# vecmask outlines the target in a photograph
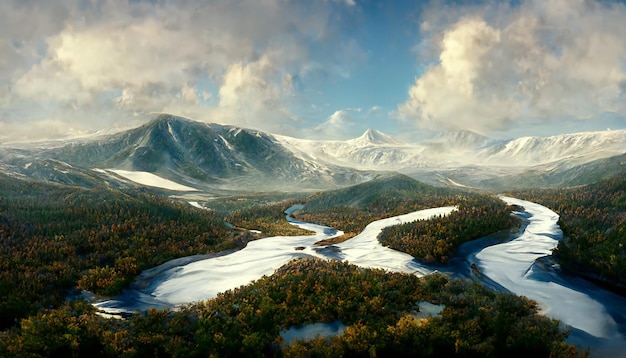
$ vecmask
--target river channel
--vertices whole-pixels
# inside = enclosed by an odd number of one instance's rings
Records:
[[[557,224],[558,214],[539,204],[508,197],[501,199],[522,209],[514,214],[524,220],[521,230],[504,241],[491,238],[479,239],[463,245],[449,266],[428,266],[401,252],[384,247],[376,239],[383,227],[450,214],[456,207],[433,208],[377,221],[368,225],[362,233],[340,244],[324,247],[313,246],[315,242],[343,234],[342,232],[329,227],[297,221],[287,217],[292,224],[314,232],[311,236],[277,236],[250,242],[244,249],[238,251],[177,259],[143,272],[131,288],[115,299],[98,303],[97,307],[109,313],[128,312],[150,308],[165,308],[214,298],[218,293],[247,284],[273,272],[292,259],[300,257],[314,257],[342,260],[361,266],[415,274],[421,276],[440,270],[454,277],[470,277],[492,288],[526,296],[538,302],[543,314],[560,320],[571,332],[567,342],[590,348],[593,357],[626,357],[626,298],[612,293],[584,280],[564,274],[546,259],[563,235]]]

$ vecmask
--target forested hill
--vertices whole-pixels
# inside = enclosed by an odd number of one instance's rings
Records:
[[[402,174],[394,173],[381,175],[370,181],[346,188],[321,193],[311,196],[306,203],[306,207],[302,212],[316,212],[325,210],[329,208],[342,207],[365,211],[374,214],[385,214],[392,216],[408,212],[414,209],[447,205],[453,201],[456,196],[462,194],[460,190],[432,186],[421,182]]]
[[[512,210],[497,197],[489,195],[427,185],[402,174],[382,176],[369,182],[346,188],[314,195],[308,199],[305,206],[296,216],[303,221],[320,223],[343,230],[347,234],[334,242],[351,237],[361,232],[366,225],[376,220],[428,208],[455,205],[460,209],[447,217],[407,224],[385,230],[379,239],[384,245],[410,254],[424,262],[444,262],[451,258],[462,243],[506,229],[515,227],[517,223],[510,215]]]
[[[29,182],[0,175],[0,329],[14,325],[18,319],[35,313],[42,308],[58,307],[64,301],[69,289],[76,286],[105,294],[117,293],[142,270],[153,267],[173,258],[234,248],[243,244],[245,239],[237,236],[223,225],[222,219],[208,211],[195,209],[143,191],[124,192],[112,189],[93,189]]]
[[[542,204],[556,211],[560,216],[559,224],[563,230],[566,240],[561,241],[553,254],[559,259],[563,268],[590,278],[620,287],[623,294],[626,290],[626,174],[621,176],[594,184],[575,188],[554,190],[541,190],[516,192],[512,195]]]

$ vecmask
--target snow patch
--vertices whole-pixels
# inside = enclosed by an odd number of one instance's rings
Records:
[[[189,204],[194,207],[201,209],[207,209],[204,207],[196,201],[188,201]]]
[[[234,152],[235,150],[233,146],[221,135],[218,135],[221,140],[222,140],[224,144],[229,150]]]
[[[116,169],[108,169],[105,171],[114,173],[124,178],[134,182],[142,185],[176,191],[197,191],[197,189],[177,183],[173,181],[160,177],[152,173],[140,171],[132,171]]]
[[[175,135],[170,123],[168,121],[167,125],[168,127],[168,131],[174,140],[174,141],[178,141],[178,140]]]

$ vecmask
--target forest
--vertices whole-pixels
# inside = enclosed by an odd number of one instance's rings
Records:
[[[403,175],[398,174],[349,188],[318,194],[306,199],[306,206],[293,215],[302,221],[319,223],[343,230],[346,234],[338,240],[349,238],[361,232],[367,224],[373,221],[427,208],[454,205],[458,206],[458,210],[445,217],[405,224],[385,229],[378,239],[384,245],[400,251],[406,252],[423,262],[437,262],[444,263],[453,256],[459,246],[465,242],[503,230],[513,229],[519,225],[519,221],[511,216],[512,209],[498,198],[493,196],[430,186]],[[337,239],[322,244],[338,242]]]
[[[243,247],[247,241],[245,233],[233,231],[224,226],[222,219],[209,211],[194,209],[142,190],[123,192],[114,189],[96,188],[88,189],[23,181],[0,175],[0,330],[12,326],[20,319],[44,309],[58,307],[64,302],[69,290],[75,287],[106,295],[118,294],[140,272],[174,258],[196,254],[201,254]]]
[[[251,230],[256,230],[261,231],[262,236],[266,237],[273,236],[288,236],[311,235],[314,233],[290,224],[285,218],[285,210],[292,206],[303,202],[299,199],[289,199],[275,203],[270,203],[256,206],[252,206],[242,210],[235,210],[225,216],[225,220],[235,226]]]
[[[419,260],[425,262],[437,262],[444,263],[452,257],[461,244],[502,230],[516,228],[519,224],[519,220],[511,216],[512,209],[496,197],[482,196],[480,197],[467,197],[458,204],[458,210],[446,216],[389,227],[383,230],[379,237],[379,241],[384,245],[400,251],[408,253]]]
[[[493,292],[480,286],[435,275],[425,278],[354,267],[344,263],[305,259],[285,265],[273,275],[201,303],[174,311],[147,310],[121,320],[100,317],[93,306],[83,301],[65,301],[71,292],[85,289],[107,297],[119,293],[141,271],[177,257],[241,248],[251,239],[258,238],[242,228],[261,230],[266,235],[299,233],[284,219],[284,210],[296,203],[306,202],[305,210],[295,214],[300,218],[319,218],[321,223],[340,224],[343,219],[356,232],[373,220],[432,206],[459,205],[459,214],[444,225],[439,219],[430,221],[435,234],[452,235],[464,230],[478,236],[480,231],[499,230],[510,209],[493,197],[427,186],[404,176],[384,177],[368,185],[291,199],[264,197],[257,202],[235,199],[217,202],[218,210],[197,209],[141,189],[88,188],[31,182],[0,175],[0,353],[7,356],[165,356],[261,356],[332,355],[367,356],[413,352],[420,356],[497,356],[515,352],[560,357],[577,356],[575,349],[563,342],[566,335],[557,322],[539,314],[535,303],[524,298]],[[340,321],[347,327],[343,335],[284,344],[279,333],[283,329],[310,323]],[[442,314],[425,321],[414,316],[421,300],[446,306]],[[433,261],[443,261],[452,254],[459,241],[440,251],[435,240],[429,243]],[[331,204],[330,212],[346,212],[346,217],[322,216],[321,206]],[[474,223],[493,215],[494,219],[478,229]],[[400,231],[399,238],[409,234]]]
[[[406,355],[426,357],[449,356],[502,356],[573,357],[580,356],[574,347],[563,342],[568,332],[560,330],[558,322],[539,314],[535,302],[509,294],[490,291],[475,283],[448,279],[440,275],[434,275],[421,279],[416,276],[361,268],[344,263],[314,259],[300,259],[283,266],[275,274],[234,290],[219,294],[217,298],[183,308],[178,312],[149,310],[125,320],[107,319],[96,315],[92,306],[80,301],[68,303],[58,309],[42,311],[21,321],[20,328],[8,331],[0,342],[0,351],[11,357],[44,356],[140,357],[275,356],[349,356],[360,357]],[[301,324],[337,321],[347,326],[341,335],[285,344],[280,335],[280,330]],[[424,301],[446,306],[440,314],[429,318],[419,318],[414,314],[421,308],[415,303]]]
[[[512,195],[539,203],[552,209],[560,215],[559,224],[564,234],[565,240],[561,241],[553,253],[564,269],[574,273],[608,285],[621,292],[626,293],[626,229],[626,176],[621,176],[589,185],[565,189],[560,189],[525,191],[514,192]]]
[[[305,222],[311,222],[326,225],[343,231],[349,238],[361,232],[366,225],[373,221],[432,207],[455,205],[467,194],[456,190],[435,187],[422,183],[402,174],[383,176],[368,182],[347,188],[315,194],[305,199],[306,206],[294,213],[294,217]]]

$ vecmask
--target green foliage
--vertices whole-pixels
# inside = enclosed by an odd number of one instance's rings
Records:
[[[312,232],[290,224],[285,218],[285,210],[301,202],[296,199],[292,199],[266,205],[252,207],[247,209],[234,211],[226,217],[226,221],[237,227],[253,230],[260,230],[264,236],[293,236],[312,235]]]
[[[506,204],[496,197],[483,196],[479,197],[467,197],[459,205],[458,210],[446,216],[399,225],[384,229],[378,238],[383,245],[405,252],[424,262],[446,262],[461,244],[514,226],[517,221],[510,215],[512,210]]]
[[[311,259],[302,259],[286,264],[270,277],[265,277],[249,285],[220,294],[217,298],[184,308],[177,312],[149,310],[126,320],[108,320],[94,315],[93,309],[81,303],[72,304],[22,320],[21,328],[12,330],[0,342],[0,350],[14,357],[52,355],[83,356],[136,357],[151,356],[174,357],[240,356],[418,356],[425,357],[448,356],[478,356],[535,355],[539,357],[576,357],[576,349],[563,341],[568,332],[560,331],[558,322],[537,314],[536,303],[510,294],[490,291],[476,284],[435,275],[420,279],[415,276],[361,268],[344,263]],[[328,338],[316,338],[285,345],[279,335],[281,329],[314,322],[329,322],[340,319],[347,327],[342,334]],[[415,303],[424,300],[447,306],[439,316],[419,320],[411,313],[418,308]]]
[[[0,352],[4,352],[3,356],[12,357],[45,357],[49,356],[70,357],[77,357],[89,355],[97,357],[102,355],[97,353],[103,349],[104,345],[101,341],[101,334],[105,331],[111,329],[115,322],[109,321],[95,315],[95,308],[91,305],[84,302],[73,302],[75,303],[64,304],[61,308],[53,310],[43,310],[33,316],[23,319],[20,324],[20,328],[11,331],[0,344]]]
[[[319,223],[342,230],[349,235],[354,235],[360,233],[366,225],[373,221],[422,209],[457,204],[460,198],[466,195],[459,191],[427,185],[402,174],[385,175],[369,182],[347,188],[316,194],[307,199],[305,208],[294,215],[302,221]]]
[[[457,205],[460,209],[445,217],[401,225],[384,230],[379,238],[382,244],[398,250],[406,252],[425,262],[446,262],[462,243],[515,226],[517,221],[510,216],[511,210],[499,199],[491,196],[435,187],[421,183],[404,175],[394,175],[382,177],[367,183],[348,188],[315,195],[307,200],[306,206],[295,215],[298,219],[308,222],[316,222],[343,230],[348,238],[361,232],[367,224],[373,221],[422,209],[442,206]]]
[[[110,189],[86,189],[21,181],[0,175],[0,329],[15,324],[15,320],[36,312],[40,309],[59,306],[63,302],[69,288],[76,286],[109,295],[117,293],[142,270],[153,267],[173,258],[234,248],[242,244],[234,234],[224,226],[222,220],[208,211],[194,209],[142,191],[126,193]]]
[[[561,241],[553,254],[559,259],[563,268],[597,280],[619,286],[622,290],[626,289],[626,176],[622,176],[613,179],[586,186],[568,189],[515,192],[516,196],[540,203],[555,210],[560,216],[559,224],[564,233],[566,240]]]

